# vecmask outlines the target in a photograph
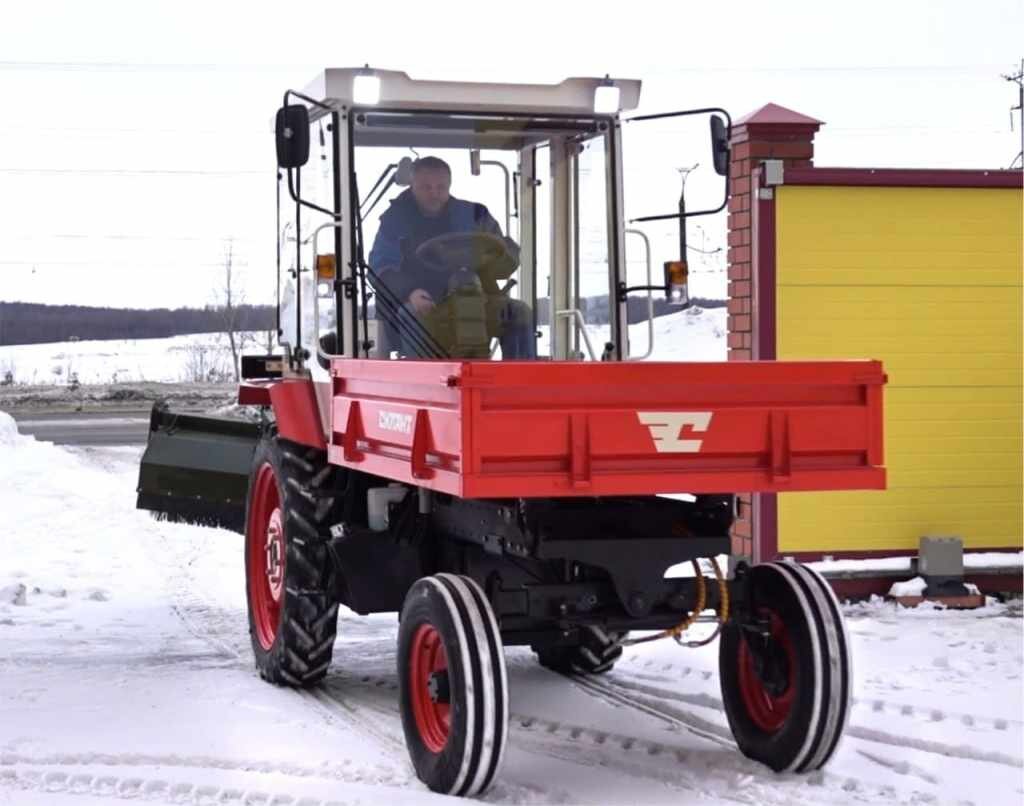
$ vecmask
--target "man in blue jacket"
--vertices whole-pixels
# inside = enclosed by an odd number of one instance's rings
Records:
[[[411,313],[425,315],[450,292],[454,272],[438,271],[424,266],[415,257],[415,251],[424,242],[443,234],[482,232],[502,238],[511,257],[518,265],[519,247],[510,239],[504,237],[500,227],[484,205],[455,198],[450,195],[451,172],[447,162],[435,157],[423,157],[413,163],[410,187],[393,200],[388,210],[383,212],[368,262],[373,270]],[[533,359],[536,353],[532,311],[521,301],[508,299],[500,313],[501,329],[499,336],[503,359]]]

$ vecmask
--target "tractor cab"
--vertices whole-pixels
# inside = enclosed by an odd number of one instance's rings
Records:
[[[293,370],[308,370],[316,381],[326,379],[331,357],[511,360],[630,360],[650,354],[650,335],[642,345],[630,345],[629,316],[653,319],[655,296],[686,305],[685,222],[685,210],[639,220],[679,219],[681,252],[653,274],[649,240],[641,229],[627,229],[623,200],[623,115],[639,105],[640,81],[574,77],[555,85],[510,85],[417,81],[400,72],[363,69],[328,69],[304,93],[288,92],[277,116],[279,337]],[[719,175],[726,175],[728,116],[720,110],[695,110],[661,117],[713,114],[711,163]],[[627,238],[637,257],[627,277]]]

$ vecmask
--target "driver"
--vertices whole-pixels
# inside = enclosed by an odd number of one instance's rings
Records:
[[[427,313],[448,294],[454,272],[435,271],[421,266],[413,256],[419,245],[435,237],[446,234],[480,232],[502,237],[513,259],[518,265],[520,247],[509,238],[504,238],[501,228],[484,205],[455,198],[450,195],[451,173],[449,165],[443,159],[427,156],[413,162],[410,188],[398,195],[383,214],[368,261],[371,268],[410,311],[420,315]],[[524,302],[510,299],[505,302],[500,318],[502,323],[499,339],[503,358],[525,359],[534,358],[536,354],[532,312]]]

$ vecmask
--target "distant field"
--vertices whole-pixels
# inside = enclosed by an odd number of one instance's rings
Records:
[[[228,381],[232,379],[230,352],[225,337],[214,334],[196,334],[167,338],[100,341],[80,341],[0,347],[0,382],[9,371],[15,384],[68,386],[76,376],[78,383],[88,385],[133,382],[186,383]],[[266,348],[252,341],[249,334],[244,334],[249,344],[244,352],[264,352]]]

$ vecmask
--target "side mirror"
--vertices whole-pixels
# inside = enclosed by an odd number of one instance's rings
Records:
[[[723,119],[717,115],[712,115],[710,119],[711,142],[714,168],[719,176],[728,176],[730,154],[728,129]]]
[[[301,104],[282,106],[277,113],[275,124],[276,149],[278,166],[285,169],[298,168],[306,164],[309,158],[310,145],[309,138],[309,113],[307,107]]]

